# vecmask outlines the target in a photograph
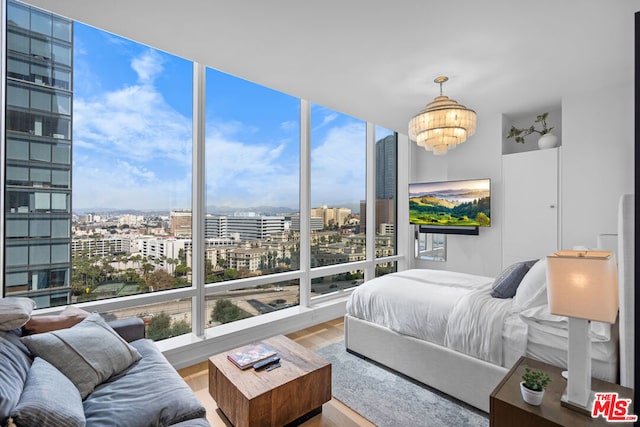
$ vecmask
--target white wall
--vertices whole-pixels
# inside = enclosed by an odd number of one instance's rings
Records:
[[[634,192],[634,145],[633,86],[628,84],[601,90],[563,96],[562,102],[562,143],[560,191],[560,222],[561,248],[570,248],[575,245],[595,246],[597,234],[616,233],[617,208],[620,195]],[[480,228],[480,236],[447,235],[447,262],[414,260],[413,267],[443,269],[492,276],[498,275],[502,268],[502,179],[501,172],[503,131],[502,114],[483,114],[478,111],[478,131],[467,142],[444,156],[437,157],[412,143],[410,150],[410,182],[419,182],[489,177],[492,181],[491,228]]]
[[[616,233],[618,200],[622,194],[634,192],[634,110],[632,85],[621,85],[601,90],[566,96],[562,99],[563,117],[563,150],[561,162],[561,242],[564,249],[568,249],[575,245],[595,246],[597,234]]]
[[[502,255],[501,244],[501,231],[502,182],[501,184],[502,114],[484,114],[477,112],[477,132],[464,143],[444,156],[436,156],[413,143],[410,152],[410,183],[433,181],[484,178],[491,178],[491,227],[480,227],[480,235],[447,235],[447,260],[442,262],[415,260],[413,267],[443,269],[490,276],[495,276],[500,272]],[[413,226],[410,226],[412,231],[409,236],[413,236]]]

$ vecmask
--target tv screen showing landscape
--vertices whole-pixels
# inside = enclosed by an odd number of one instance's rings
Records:
[[[476,179],[474,180],[465,180],[440,182],[418,183],[409,184],[409,207],[411,224],[435,226],[476,226],[487,227],[491,226],[490,203],[490,179]]]

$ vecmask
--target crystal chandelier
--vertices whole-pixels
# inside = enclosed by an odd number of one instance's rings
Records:
[[[449,150],[464,142],[467,138],[475,133],[476,127],[476,113],[446,96],[442,96],[442,84],[449,79],[445,76],[439,76],[433,82],[440,84],[440,94],[420,112],[410,120],[408,128],[409,138],[427,150],[433,151],[434,155],[444,155]]]

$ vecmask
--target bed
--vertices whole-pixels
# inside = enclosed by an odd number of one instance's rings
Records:
[[[489,408],[489,395],[522,354],[565,368],[568,327],[566,318],[549,314],[546,298],[546,259],[528,261],[512,297],[492,297],[497,282],[496,278],[437,270],[417,269],[393,273],[368,281],[357,288],[349,298],[345,318],[345,343],[347,350],[377,362],[487,412]],[[590,328],[593,376],[633,388],[634,280],[634,228],[633,195],[626,195],[621,198],[619,208],[617,255],[619,273],[620,305],[618,320],[614,325],[592,322]],[[498,279],[513,275],[513,269],[505,271]]]

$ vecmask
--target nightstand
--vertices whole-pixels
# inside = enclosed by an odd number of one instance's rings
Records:
[[[490,427],[510,427],[514,426],[523,427],[565,426],[618,425],[629,425],[629,423],[616,423],[608,422],[602,417],[594,419],[589,416],[561,406],[560,400],[565,390],[567,382],[561,375],[562,369],[527,357],[521,357],[490,395]],[[533,406],[525,403],[521,396],[520,387],[521,378],[525,367],[544,370],[550,375],[551,381],[547,387],[541,406]],[[633,399],[633,391],[629,388],[593,378],[592,383],[592,390],[597,391],[617,392],[621,398]],[[629,412],[633,413],[633,406]]]

